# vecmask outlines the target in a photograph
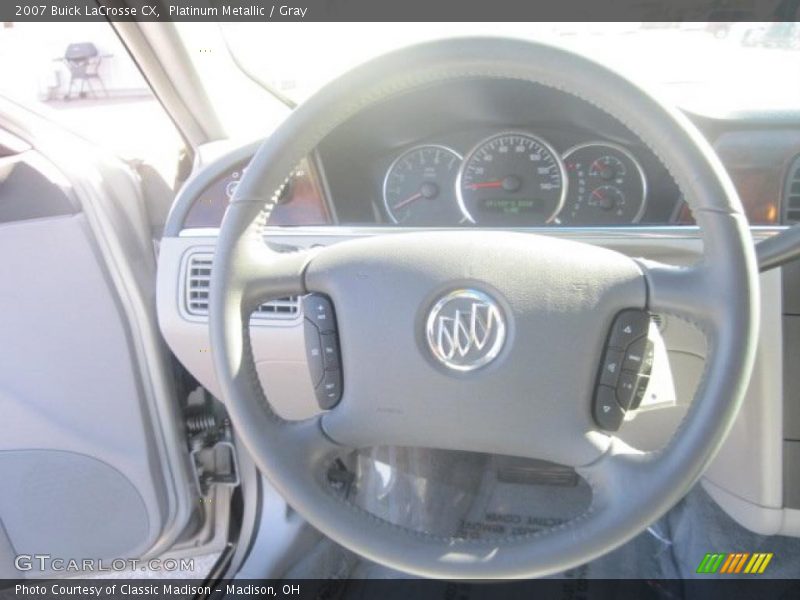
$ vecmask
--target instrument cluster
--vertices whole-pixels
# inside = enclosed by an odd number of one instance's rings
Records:
[[[647,200],[647,182],[644,170],[632,153],[620,145],[604,141],[592,141],[573,146],[560,154],[545,138],[525,131],[503,131],[483,139],[464,155],[445,145],[429,144],[413,146],[396,157],[386,171],[383,182],[383,206],[387,220],[399,225],[414,226],[451,226],[460,225],[532,227],[551,224],[569,226],[634,224],[643,217]]]

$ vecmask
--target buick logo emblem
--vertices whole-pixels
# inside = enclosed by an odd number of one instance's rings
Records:
[[[472,289],[460,289],[447,294],[435,303],[429,314],[426,325],[426,334],[428,345],[434,357],[447,367],[462,372],[471,371],[489,363],[498,355],[504,344],[506,332],[506,326],[501,312],[495,301],[488,294]]]

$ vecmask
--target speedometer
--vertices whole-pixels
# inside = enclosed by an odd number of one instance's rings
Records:
[[[495,135],[481,142],[469,153],[461,167],[457,184],[457,193],[462,209],[474,223],[481,225],[510,225],[527,226],[544,224],[553,220],[563,205],[566,193],[566,173],[562,162],[556,151],[542,139],[526,133],[510,132]]]

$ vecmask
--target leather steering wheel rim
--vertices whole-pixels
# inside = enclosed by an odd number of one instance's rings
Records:
[[[291,506],[326,536],[368,559],[415,575],[442,578],[527,578],[557,573],[596,558],[635,536],[680,500],[701,475],[732,426],[745,392],[755,355],[758,326],[758,286],[756,262],[746,218],[733,185],[709,144],[682,114],[662,104],[624,78],[583,57],[546,45],[509,39],[471,38],[426,43],[380,57],[333,81],[300,106],[266,139],[251,163],[225,215],[217,243],[211,284],[209,326],[215,370],[235,431],[261,469]],[[340,405],[325,414],[300,422],[286,422],[272,411],[260,385],[249,345],[249,314],[268,298],[321,290],[334,298],[357,279],[357,265],[385,259],[389,265],[406,241],[416,246],[443,243],[468,251],[472,243],[494,244],[499,238],[473,232],[437,234],[392,234],[393,241],[358,240],[311,251],[281,253],[271,250],[264,241],[264,228],[278,195],[264,192],[281,188],[293,167],[338,125],[362,110],[392,96],[448,81],[484,78],[521,80],[553,88],[588,101],[628,127],[657,155],[675,178],[702,231],[704,259],[689,267],[673,267],[601,251],[594,288],[610,310],[630,305],[686,319],[701,329],[707,338],[706,368],[689,412],[668,446],[657,452],[641,453],[589,426],[590,396],[562,409],[576,413],[575,435],[563,435],[580,447],[564,449],[562,455],[593,488],[592,506],[580,517],[547,531],[504,539],[472,540],[438,537],[401,528],[361,510],[331,492],[325,481],[326,468],[344,451],[383,438],[351,433],[346,419],[359,420],[360,431],[371,427],[358,410],[356,382],[362,381],[348,358],[350,317],[341,324],[345,394]],[[531,235],[508,242],[523,251],[528,242],[547,256],[598,253],[593,247]],[[531,446],[551,460],[562,450],[542,432],[542,442],[532,433]],[[600,309],[594,317],[598,332],[611,321]],[[509,449],[483,438],[477,450]],[[446,446],[456,448],[470,440],[464,436]]]

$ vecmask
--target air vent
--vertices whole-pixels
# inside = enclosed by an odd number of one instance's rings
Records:
[[[209,290],[213,260],[213,255],[209,253],[194,253],[189,258],[186,270],[185,304],[186,310],[191,316],[207,316],[208,312]],[[268,320],[287,320],[295,318],[299,311],[299,301],[297,296],[291,296],[277,299],[263,304],[256,309],[251,317]]]
[[[787,224],[792,224],[800,222],[800,155],[794,159],[789,169],[786,179],[783,197],[783,222]]]

